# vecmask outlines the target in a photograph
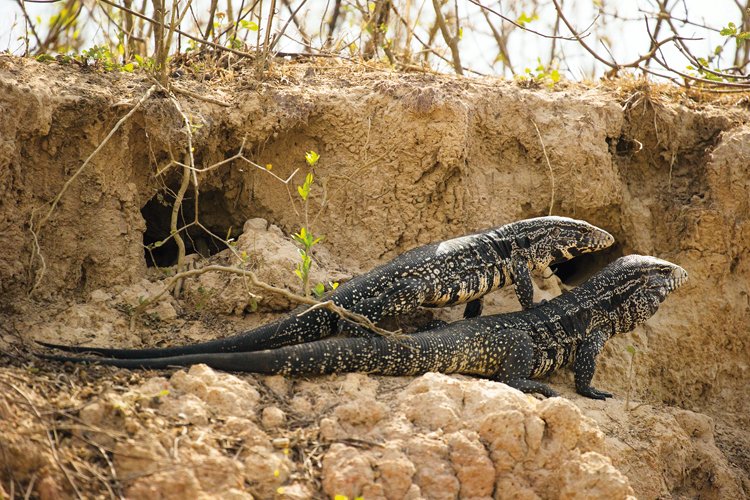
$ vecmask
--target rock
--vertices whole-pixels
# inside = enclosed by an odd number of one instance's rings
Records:
[[[272,449],[260,446],[251,446],[245,458],[244,464],[245,472],[245,476],[251,485],[250,489],[254,496],[261,498],[270,498],[274,496],[278,488],[288,480],[291,469],[291,465],[288,460],[283,454],[273,451]]]
[[[336,443],[331,446],[325,455],[322,467],[323,489],[330,498],[341,494],[349,498],[364,497],[365,492],[373,489],[375,476],[370,462],[367,457],[355,448]]]
[[[278,428],[284,425],[286,421],[286,416],[284,412],[279,408],[274,406],[270,406],[263,409],[261,413],[261,421],[264,427],[269,430]]]

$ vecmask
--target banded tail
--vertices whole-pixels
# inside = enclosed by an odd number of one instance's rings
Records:
[[[219,370],[286,375],[318,375],[349,372],[361,372],[394,376],[417,375],[432,371],[447,373],[462,373],[490,377],[495,375],[507,359],[511,343],[504,342],[505,335],[490,334],[487,328],[473,329],[457,332],[454,326],[398,338],[334,338],[260,351],[224,353],[202,353],[152,358],[123,359],[45,355],[40,357],[59,361],[88,362],[133,369],[138,368],[161,369],[176,366],[188,366],[202,363]]]

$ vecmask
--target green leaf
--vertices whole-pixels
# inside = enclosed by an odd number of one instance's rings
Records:
[[[317,283],[313,289],[313,293],[319,298],[322,297],[325,292],[325,286],[321,283]]]
[[[516,19],[517,24],[521,26],[521,27],[525,27],[526,24],[538,19],[539,17],[536,13],[532,13],[531,17],[525,13],[527,12],[522,12],[520,16]]]
[[[550,73],[549,76],[553,83],[558,83],[561,77],[559,72],[557,69],[553,69]]]
[[[298,193],[303,200],[307,200],[307,198],[309,194],[309,189],[305,189],[304,186],[298,186],[297,189]]]
[[[314,151],[310,151],[305,153],[305,159],[307,163],[310,167],[314,167],[315,165],[318,161],[320,157],[319,154]],[[307,174],[310,175],[312,174]]]
[[[127,63],[121,67],[121,70],[125,72],[131,73],[134,71],[134,67],[133,63]]]
[[[626,347],[627,352],[631,354],[631,356],[635,356],[636,352],[635,346],[629,345]]]
[[[733,36],[737,34],[737,30],[736,26],[733,22],[729,22],[727,26],[727,27],[724,28],[720,30],[720,35],[725,36]]]
[[[294,272],[297,277],[301,280],[304,280],[301,270],[298,267]]]
[[[332,290],[336,290],[338,288],[339,284],[339,282],[329,282],[329,286],[330,285]]]

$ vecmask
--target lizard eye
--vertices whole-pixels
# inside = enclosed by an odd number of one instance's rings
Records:
[[[550,235],[552,238],[556,238],[560,236],[561,232],[561,231],[559,227],[555,227],[551,230]]]

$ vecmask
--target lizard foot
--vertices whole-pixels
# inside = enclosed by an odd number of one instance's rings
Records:
[[[605,391],[601,391],[594,388],[590,386],[588,386],[578,389],[577,390],[578,394],[593,399],[604,400],[613,397],[613,394]]]
[[[547,397],[555,397],[560,395],[547,385],[543,383],[526,379],[515,379],[508,381],[503,381],[504,383],[525,393],[537,393]]]

